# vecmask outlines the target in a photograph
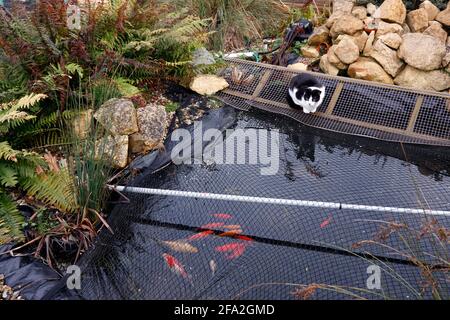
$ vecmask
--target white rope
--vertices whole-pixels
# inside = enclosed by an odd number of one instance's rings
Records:
[[[115,186],[108,185],[109,188],[122,192],[168,196],[219,200],[241,202],[259,203],[306,207],[311,207],[333,209],[344,209],[364,211],[387,212],[396,213],[419,214],[431,215],[450,216],[450,211],[406,208],[375,206],[329,202],[302,200],[272,198],[234,195],[208,193],[160,189],[135,187]]]

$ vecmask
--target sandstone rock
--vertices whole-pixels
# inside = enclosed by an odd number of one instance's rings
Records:
[[[349,14],[352,12],[353,4],[353,0],[334,0],[333,3],[333,13],[340,12],[344,13]]]
[[[404,31],[404,33],[410,33],[411,31],[411,30],[407,23],[403,23],[405,24],[402,24],[402,27]]]
[[[357,44],[355,42],[352,37],[347,36],[342,39],[336,46],[334,50],[335,55],[339,58],[339,60],[346,64],[350,64],[354,62],[358,59],[359,55],[359,48]]]
[[[95,146],[95,159],[98,160],[102,159],[108,161],[115,168],[125,168],[128,162],[128,140],[129,140],[127,135],[119,135],[115,136],[109,135],[96,141]]]
[[[363,22],[365,26],[365,27],[370,28],[370,26],[375,24],[375,19],[372,17],[366,17],[363,21]]]
[[[447,37],[446,45],[449,46],[450,46],[450,36]]]
[[[216,93],[228,87],[229,85],[225,79],[214,75],[197,75],[191,82],[189,87],[193,91],[198,93],[202,95],[211,95]]]
[[[399,33],[397,34],[402,35],[404,34],[404,30],[402,26],[398,24],[394,23],[388,23],[381,21],[378,24],[377,34],[376,34],[378,37],[384,34],[391,33]]]
[[[327,54],[326,54],[321,57],[319,67],[320,65],[320,68],[324,73],[336,76],[339,72],[339,69],[337,68],[328,61],[328,57]]]
[[[407,24],[410,28],[412,32],[421,32],[427,28],[428,26],[428,18],[427,11],[423,8],[421,8],[416,10],[410,11],[407,15]]]
[[[398,23],[401,24],[405,21],[406,15],[406,8],[402,0],[385,0],[381,5],[379,8],[380,12],[380,19],[390,22]]]
[[[313,58],[318,58],[320,55],[318,51],[315,46],[310,46],[306,45],[306,46],[301,47],[301,53],[304,57]]]
[[[439,13],[436,17],[435,20],[436,20],[441,23],[447,26],[450,26],[450,6],[447,6],[447,8]]]
[[[300,63],[295,63],[287,66],[287,70],[288,69],[296,71],[306,71],[308,66],[306,64],[299,62]]]
[[[326,43],[328,42],[330,37],[329,33],[329,29],[324,25],[321,26],[316,28],[315,28],[312,34],[309,38],[308,40],[308,44],[313,46],[318,45],[322,43]]]
[[[87,138],[90,132],[91,125],[94,111],[92,109],[88,109],[88,110],[83,111],[78,115],[74,118],[72,119],[71,124],[71,128],[73,132],[74,135],[79,139],[83,139]]]
[[[352,12],[351,10],[352,15],[356,17],[361,20],[365,19],[367,16],[367,9],[363,6],[355,6],[354,8],[353,6]]]
[[[436,23],[431,23],[429,27],[423,32],[423,34],[430,35],[438,39],[444,44],[446,43],[447,37],[447,33],[442,27],[440,23],[434,21],[432,21]]]
[[[348,71],[348,75],[353,78],[379,82],[389,84],[393,84],[393,80],[376,61],[370,58],[360,57],[357,61],[349,66]]]
[[[388,34],[381,35],[379,38],[381,41],[389,47],[393,49],[398,49],[402,41],[402,37],[399,34],[395,33],[386,33]]]
[[[371,15],[372,16],[375,12],[377,9],[376,5],[372,4],[373,3],[368,3],[367,6],[367,11],[368,15]]]
[[[376,60],[384,69],[387,73],[394,77],[398,74],[402,67],[403,67],[404,63],[403,61],[399,59],[395,50],[393,50],[387,46],[380,40],[378,38],[373,45],[372,52],[371,50],[370,56]]]
[[[215,60],[213,55],[206,48],[202,47],[197,49],[193,52],[192,63],[193,66],[210,65],[215,64]]]
[[[370,56],[371,52],[373,48],[373,44],[375,37],[375,31],[372,31],[369,35],[364,48],[363,53],[364,56]]]
[[[447,67],[450,63],[450,52],[447,52],[442,61],[442,65],[443,67]]]
[[[415,68],[410,66],[406,66],[399,74],[394,80],[394,83],[402,86],[411,87],[424,90],[432,90],[441,91],[450,88],[450,75],[442,70],[424,71]]]
[[[330,16],[327,20],[325,24],[326,27],[330,29],[331,29],[335,22],[339,20],[345,13],[341,12],[335,12],[330,15]]]
[[[130,136],[130,149],[132,153],[145,153],[158,147],[163,141],[167,127],[167,114],[163,105],[150,104],[143,108],[137,109],[137,117],[139,132],[136,133]]]
[[[334,23],[330,31],[331,36],[334,38],[341,34],[345,34],[352,35],[359,31],[363,30],[364,25],[362,21],[355,17],[351,15],[344,15]]]
[[[441,41],[431,36],[418,33],[408,33],[403,36],[403,41],[399,48],[398,53],[399,58],[404,59],[407,64],[421,70],[432,70],[440,68],[442,59],[446,53],[446,47]]]
[[[336,55],[335,53],[336,45],[334,45],[330,47],[327,53],[329,63],[333,64],[336,67],[341,70],[347,69],[347,64],[343,63]]]
[[[95,112],[94,117],[107,131],[114,135],[129,135],[134,133],[138,131],[138,128],[136,114],[136,110],[131,100],[127,99],[111,99],[106,102]]]
[[[368,36],[366,32],[365,31],[361,31],[359,32],[358,32],[352,36],[353,40],[354,40],[358,47],[360,52],[363,52],[365,45],[368,39]]]
[[[427,0],[420,4],[419,8],[422,8],[426,10],[427,12],[428,20],[430,21],[434,20],[439,13],[440,11],[433,3]]]

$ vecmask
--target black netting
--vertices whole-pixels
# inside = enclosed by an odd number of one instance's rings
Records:
[[[351,287],[360,288],[356,294],[371,298],[418,298],[420,294],[427,298],[433,297],[422,270],[411,263],[411,257],[417,257],[431,271],[440,294],[450,294],[448,276],[439,269],[448,256],[448,243],[443,244],[427,234],[426,230],[438,225],[449,228],[450,218],[446,214],[432,215],[317,208],[138,194],[124,192],[130,202],[116,205],[108,220],[115,234],[103,230],[92,251],[82,257],[82,297],[89,299],[109,298],[114,299],[293,299],[303,294],[305,286],[314,291],[312,298],[351,298],[342,291]],[[262,165],[213,163],[170,165],[152,174],[155,168],[149,168],[132,181],[131,186],[271,198],[294,199],[390,207],[450,210],[450,179],[448,175],[450,154],[440,149],[379,142],[310,129],[284,117],[258,111],[237,112],[232,129],[261,129],[271,138],[271,132],[280,131],[278,149],[279,170],[273,175],[261,175]],[[381,290],[369,290],[366,286],[368,265],[381,266]],[[198,250],[194,253],[172,248],[165,241],[187,242]],[[182,264],[186,272],[176,273],[164,258],[167,253]],[[250,158],[256,150],[247,144],[240,145]],[[201,232],[210,233],[202,239],[185,240]],[[237,239],[237,231],[223,235],[223,231],[241,229],[243,237]],[[233,250],[222,252],[224,244]],[[384,245],[360,241],[373,240]],[[424,232],[413,233],[413,229]]]

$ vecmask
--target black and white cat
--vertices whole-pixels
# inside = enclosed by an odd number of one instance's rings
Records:
[[[325,96],[325,87],[313,76],[309,74],[299,74],[292,79],[289,86],[288,93],[288,101],[291,107],[297,109],[303,108],[303,113],[311,113],[316,112],[318,107],[322,104]]]

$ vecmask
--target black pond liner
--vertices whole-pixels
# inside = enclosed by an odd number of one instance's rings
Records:
[[[83,255],[79,263],[82,269],[81,289],[77,292],[82,299],[294,299],[295,285],[321,284],[360,288],[367,291],[368,266],[376,264],[390,272],[381,271],[381,290],[357,293],[368,298],[381,299],[373,293],[396,299],[415,299],[423,280],[417,267],[385,247],[375,245],[353,246],[356,242],[373,239],[380,232],[380,220],[406,224],[417,229],[428,219],[433,218],[448,228],[450,224],[448,216],[329,209],[136,194],[125,192],[130,202],[116,205],[108,220],[115,234],[103,230],[90,251]],[[169,153],[175,142],[166,142],[166,154],[150,155],[134,164],[142,171],[129,186],[264,197],[336,202],[380,206],[450,210],[450,153],[443,148],[403,145],[347,136],[309,128],[287,118],[259,111],[242,112],[225,107],[211,112],[203,119],[203,128],[236,129],[256,128],[269,132],[279,129],[279,171],[274,175],[265,176],[260,174],[261,165],[191,164],[175,165],[170,163]],[[161,242],[185,239],[199,232],[200,225],[222,221],[213,214],[225,214],[233,216],[224,223],[230,225],[240,224],[244,235],[253,238],[252,242],[218,236],[224,229],[220,226],[213,228],[215,233],[190,243],[199,249],[197,253],[183,253],[172,251]],[[439,264],[426,254],[436,251],[436,245],[427,238],[412,249],[429,264]],[[226,254],[214,248],[234,242],[246,244],[244,254],[234,259],[227,259]],[[169,269],[162,254],[170,254],[183,265],[190,278],[185,278]],[[311,297],[315,299],[347,299],[351,297],[334,290],[319,290]],[[385,243],[402,251],[409,250],[395,232]],[[443,293],[448,295],[450,291],[442,273],[435,272]],[[449,254],[446,246],[440,254]],[[432,298],[427,290],[424,298]],[[217,266],[214,273],[210,265]]]

